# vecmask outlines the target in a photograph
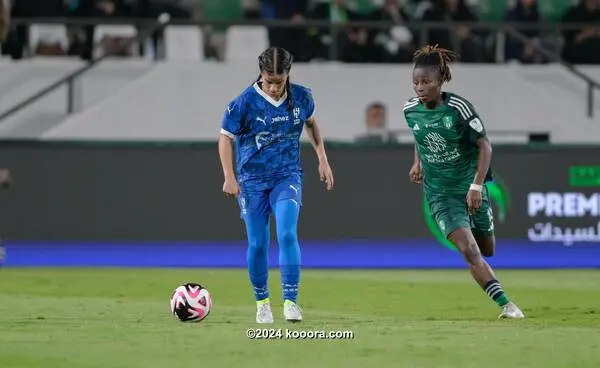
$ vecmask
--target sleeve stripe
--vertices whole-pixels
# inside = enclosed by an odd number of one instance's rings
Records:
[[[232,139],[235,139],[236,137],[235,135],[228,131],[222,128],[220,131],[220,134],[224,135]]]
[[[473,113],[471,109],[468,104],[463,100],[456,98],[452,96],[451,95],[449,105],[457,108],[458,109],[462,108],[461,111],[463,113],[463,117],[465,120],[473,116]]]
[[[459,112],[461,117],[463,120],[467,120],[469,116],[468,116],[463,107],[452,102],[450,102],[449,101],[448,106],[455,108]]]
[[[408,102],[404,104],[403,110],[404,110],[414,107],[418,105],[418,102]]]
[[[313,111],[312,114],[306,119],[309,120],[314,118],[316,114],[315,115],[316,110],[317,109],[313,108]]]
[[[451,95],[450,100],[465,107],[466,111],[471,115],[469,116],[473,115],[473,114],[469,105],[469,103],[462,99],[452,96]]]

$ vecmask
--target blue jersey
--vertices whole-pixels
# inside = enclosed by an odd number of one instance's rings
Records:
[[[291,90],[292,108],[289,107],[287,93],[278,102],[271,98],[255,83],[243,92],[228,105],[222,122],[221,133],[235,139],[236,153],[236,168],[237,178],[240,183],[246,180],[255,179],[263,179],[267,180],[282,175],[297,172],[302,172],[300,160],[300,139],[303,129],[304,123],[313,116],[315,108],[313,99],[310,89],[296,84],[291,84]]]

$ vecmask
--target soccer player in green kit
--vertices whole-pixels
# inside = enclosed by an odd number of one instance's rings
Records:
[[[413,86],[417,96],[406,102],[403,109],[406,121],[414,136],[415,142],[415,159],[409,174],[411,181],[423,184],[424,193],[432,215],[442,232],[463,256],[473,277],[486,293],[503,310],[498,318],[524,318],[524,314],[508,297],[483,256],[492,257],[495,246],[493,215],[485,182],[491,179],[490,165],[492,149],[482,122],[472,104],[460,96],[441,90],[443,84],[451,80],[449,64],[455,57],[454,52],[433,46],[426,46],[414,53]]]

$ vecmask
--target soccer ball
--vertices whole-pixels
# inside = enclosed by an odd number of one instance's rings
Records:
[[[203,286],[197,283],[186,283],[176,288],[171,298],[170,304],[172,314],[182,322],[199,322],[205,319],[209,314],[212,308],[212,302],[211,297],[207,289]]]

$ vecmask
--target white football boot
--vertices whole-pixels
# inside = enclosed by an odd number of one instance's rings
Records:
[[[257,303],[256,323],[263,324],[268,324],[273,323],[273,316],[270,302],[265,302],[261,303]]]
[[[525,318],[524,314],[514,303],[510,302],[503,307],[503,312],[499,315],[498,319],[520,319]]]
[[[286,321],[295,323],[296,322],[301,322],[303,318],[301,309],[300,308],[297,304],[289,300],[285,300],[283,313]]]

